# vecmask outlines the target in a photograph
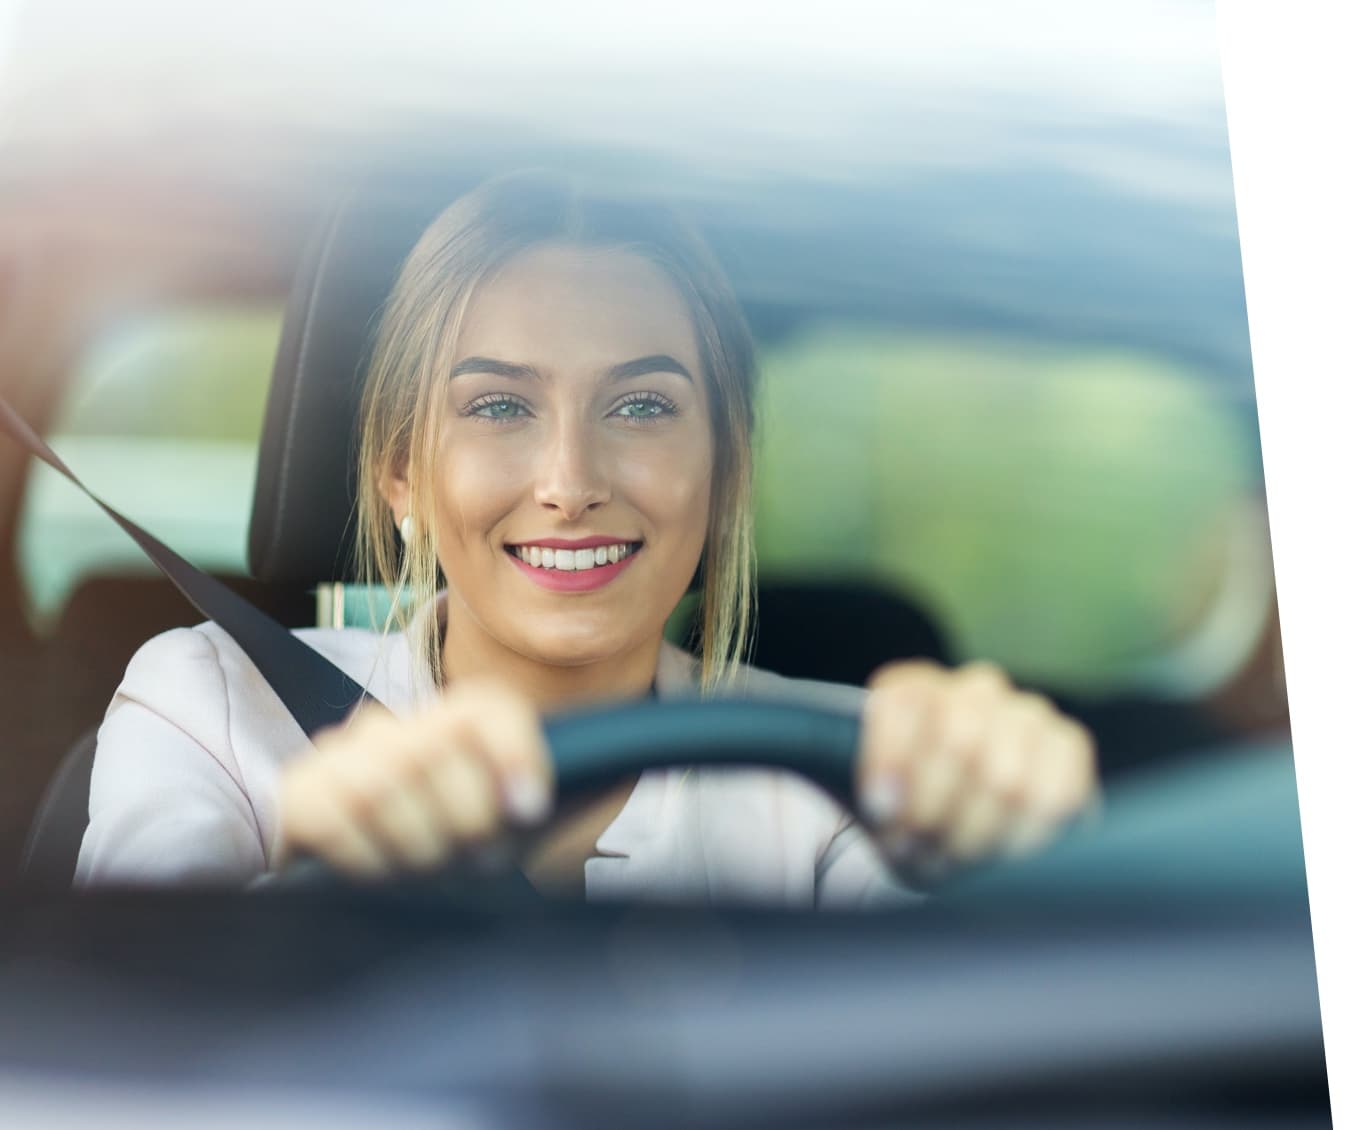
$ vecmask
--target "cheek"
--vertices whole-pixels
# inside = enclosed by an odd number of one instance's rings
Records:
[[[709,436],[680,438],[678,443],[661,443],[654,449],[632,453],[619,461],[619,483],[623,494],[655,527],[656,533],[699,545],[704,538],[709,511],[712,473],[712,457]]]
[[[460,541],[478,539],[513,506],[524,485],[521,480],[527,466],[524,454],[511,450],[512,445],[482,444],[475,437],[443,442],[438,468],[436,505],[442,530]]]

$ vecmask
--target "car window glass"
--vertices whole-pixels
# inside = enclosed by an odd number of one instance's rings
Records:
[[[757,546],[761,575],[876,580],[926,606],[941,622],[961,658],[990,657],[1025,679],[1083,690],[1111,690],[1143,679],[1206,620],[1229,571],[1246,566],[1229,526],[1257,485],[1256,452],[1236,403],[1205,373],[1171,359],[1074,343],[1028,344],[979,335],[933,335],[831,323],[764,351],[757,480]],[[1267,564],[1243,599],[1269,607],[1272,578]]]
[[[246,539],[260,426],[282,315],[278,307],[164,310],[121,325],[96,339],[81,358],[48,442],[96,493],[203,569],[223,573],[246,573]],[[26,491],[18,531],[19,571],[33,622],[40,631],[49,629],[79,582],[94,575],[155,573],[155,568],[126,534],[73,486],[48,467],[35,463]]]

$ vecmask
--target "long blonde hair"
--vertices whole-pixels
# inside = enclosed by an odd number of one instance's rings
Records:
[[[542,174],[517,174],[485,183],[448,206],[426,230],[405,261],[382,314],[363,392],[359,440],[357,572],[368,584],[383,586],[393,599],[385,627],[412,628],[412,611],[430,606],[441,581],[435,549],[435,501],[431,489],[439,420],[436,393],[452,366],[460,324],[477,285],[516,254],[542,243],[563,242],[624,249],[648,258],[667,273],[686,302],[693,321],[709,395],[714,458],[708,528],[700,566],[701,689],[707,693],[731,680],[747,651],[752,615],[752,486],[755,365],[750,335],[737,301],[718,263],[700,238],[670,210],[657,204],[592,195]],[[391,513],[380,489],[385,475],[409,469],[414,536],[404,548],[395,536]],[[430,616],[417,624],[419,655],[438,684],[442,681],[439,624]],[[403,591],[411,597],[405,605],[395,598]]]

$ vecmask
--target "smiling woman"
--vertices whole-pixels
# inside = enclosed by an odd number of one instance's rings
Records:
[[[686,589],[704,544],[702,685],[712,688],[733,672],[747,631],[750,604],[753,351],[738,303],[706,247],[666,210],[589,201],[539,177],[517,177],[487,185],[451,205],[431,226],[406,261],[381,325],[362,410],[360,562],[376,582],[395,589],[411,586],[418,609],[434,596],[443,551],[460,553],[462,566],[445,573],[462,605],[455,613],[472,632],[448,632],[444,651],[430,629],[421,649],[436,671],[467,670],[495,635],[502,609],[518,609],[521,627],[512,630],[531,651],[566,647],[609,652],[658,633]],[[528,598],[523,580],[502,561],[507,544],[546,545],[594,537],[641,547],[645,556],[629,571],[634,594],[657,593],[652,601],[596,600],[597,613],[577,602],[564,617]],[[587,674],[581,661],[545,699],[573,697],[570,686],[592,678],[603,688],[635,690],[653,658],[641,653],[613,657],[631,670]],[[400,556],[388,530],[411,513],[416,533]],[[512,509],[533,478],[535,503],[527,512]],[[636,622],[626,627],[602,612],[628,606]],[[437,545],[442,530],[459,531],[459,545]],[[617,484],[602,472],[608,462],[623,468]],[[599,529],[604,510],[622,529]],[[482,537],[482,556],[467,542]]]
[[[712,457],[705,389],[688,375],[701,368],[688,312],[662,271],[633,253],[549,245],[517,255],[470,303],[457,338],[457,350],[475,355],[455,365],[440,415],[427,509],[419,515],[417,539],[430,528],[455,600],[448,615],[442,673],[450,680],[506,663],[485,653],[489,647],[529,659],[539,702],[546,707],[599,694],[640,694],[650,686],[662,627],[685,591],[707,535]],[[416,505],[406,469],[390,474],[382,488],[395,514],[404,515]],[[540,549],[540,569],[509,567],[518,548]],[[511,365],[484,359],[491,353],[537,358],[535,364]],[[538,596],[525,580],[548,593],[582,593],[576,602]],[[606,556],[617,545],[617,561],[597,569],[596,549]],[[609,350],[642,355],[613,365]]]
[[[750,615],[754,356],[738,302],[700,240],[666,208],[594,198],[553,179],[528,174],[492,182],[449,205],[409,252],[381,317],[360,411],[358,548],[362,575],[410,601],[394,601],[383,631],[321,630],[303,636],[390,709],[365,708],[308,746],[258,672],[214,624],[153,639],[133,661],[101,731],[78,880],[252,879],[306,851],[356,875],[428,868],[457,856],[516,864],[539,888],[599,897],[732,898],[823,906],[905,901],[925,869],[1036,845],[1087,804],[1095,788],[1094,746],[1083,729],[985,663],[950,671],[931,663],[893,663],[871,679],[869,696],[856,687],[780,678],[741,663]],[[799,777],[773,770],[670,769],[626,777],[572,807],[557,806],[541,716],[568,706],[699,693],[804,702],[863,716],[856,774],[861,820]],[[700,574],[700,660],[664,641],[665,624]]]

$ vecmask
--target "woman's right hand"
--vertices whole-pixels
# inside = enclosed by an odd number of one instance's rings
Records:
[[[486,680],[464,680],[423,713],[401,719],[377,707],[361,708],[346,723],[317,735],[315,746],[283,767],[279,795],[280,846],[276,868],[300,852],[313,855],[351,876],[375,878],[405,870],[429,870],[457,857],[487,860],[505,854],[498,851],[512,827],[540,824],[550,812],[554,790],[553,771],[539,718],[530,700],[502,684]]]

